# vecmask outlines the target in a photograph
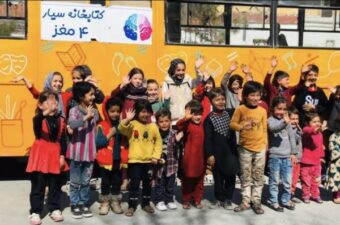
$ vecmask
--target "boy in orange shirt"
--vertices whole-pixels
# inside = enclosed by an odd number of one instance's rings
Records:
[[[263,214],[264,212],[261,206],[261,200],[265,162],[265,154],[267,146],[267,113],[263,108],[258,106],[261,96],[262,85],[260,83],[253,81],[249,81],[244,86],[242,96],[244,103],[236,109],[231,121],[230,128],[240,133],[239,148],[239,157],[241,169],[241,181],[242,203],[233,210],[236,212],[240,212],[249,209],[251,205],[256,214]]]

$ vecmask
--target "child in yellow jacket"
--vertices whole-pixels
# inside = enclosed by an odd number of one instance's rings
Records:
[[[126,115],[126,119],[122,120],[118,127],[119,132],[128,138],[129,144],[128,175],[130,179],[129,192],[129,207],[125,215],[128,216],[133,216],[138,204],[138,195],[140,182],[142,181],[143,186],[142,193],[142,206],[143,210],[149,213],[154,213],[154,209],[150,205],[152,171],[152,164],[157,164],[157,163],[161,156],[162,146],[162,140],[157,125],[153,123],[148,123],[149,119],[152,114],[152,109],[150,103],[146,100],[142,99],[135,102],[133,110],[127,110]]]

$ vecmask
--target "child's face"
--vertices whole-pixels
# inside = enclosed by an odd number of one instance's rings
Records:
[[[313,127],[313,128],[317,129],[321,128],[321,121],[319,116],[315,116],[317,117],[312,118],[310,122],[309,121],[309,126]]]
[[[255,92],[249,94],[249,95],[245,97],[245,101],[248,106],[254,107],[258,106],[259,102],[261,98],[261,94],[260,91]]]
[[[95,97],[95,91],[92,87],[91,90],[87,93],[85,95],[82,100],[83,104],[87,106],[92,105],[93,105],[93,104]]]
[[[54,95],[51,95],[47,97],[47,99],[43,102],[38,104],[38,108],[39,106],[40,110],[45,111],[49,109],[50,109],[50,113],[48,115],[50,116],[55,115],[58,111],[58,101],[55,97]]]
[[[63,85],[63,80],[61,76],[59,75],[54,75],[51,82],[51,86],[53,90],[54,91],[58,92],[59,91],[62,89]]]
[[[240,84],[238,80],[234,80],[231,85],[231,86],[232,93],[233,91],[236,95],[239,91],[240,89]]]
[[[138,73],[133,75],[132,76],[130,80],[130,81],[133,86],[139,88],[137,87],[142,87],[143,81],[143,75]]]
[[[202,114],[199,114],[193,113],[193,115],[191,119],[192,122],[196,124],[200,124],[202,116]]]
[[[160,116],[158,119],[157,123],[159,127],[160,130],[164,131],[168,131],[170,129],[171,123],[171,119],[167,116]]]
[[[116,105],[112,105],[108,110],[108,114],[109,118],[113,121],[115,121],[119,120],[120,116],[121,110],[120,106]]]
[[[213,82],[209,81],[205,84],[205,90],[206,92],[210,92],[213,87]]]
[[[149,98],[154,99],[158,99],[159,97],[159,88],[157,84],[155,83],[151,83],[147,85],[147,94]]]
[[[318,77],[318,73],[317,73],[313,71],[309,71],[307,75],[305,75],[305,81],[311,82],[309,83],[313,85],[316,84]]]
[[[276,118],[281,119],[282,119],[287,112],[287,107],[286,103],[280,103],[276,105],[273,110],[273,114]]]
[[[291,113],[290,118],[291,126],[294,128],[296,128],[299,123],[299,115],[297,114]]]
[[[185,74],[185,70],[186,68],[184,64],[178,64],[175,70],[175,74],[174,75],[177,79],[181,80],[184,79]]]
[[[138,115],[138,120],[142,123],[147,123],[150,116],[150,113],[145,109],[144,109],[140,111]]]
[[[72,77],[72,81],[73,83],[82,82],[83,80],[79,71],[72,71],[72,75],[71,73]]]
[[[219,95],[215,97],[211,100],[213,101],[211,102],[213,107],[218,110],[224,110],[225,108],[225,103],[226,105],[225,98],[223,95]]]
[[[286,77],[279,79],[278,82],[279,85],[285,88],[288,88],[289,86],[289,77]]]

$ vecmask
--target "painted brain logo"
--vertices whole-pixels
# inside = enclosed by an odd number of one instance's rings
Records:
[[[126,20],[124,28],[125,36],[130,39],[135,41],[139,38],[143,41],[148,40],[151,36],[152,32],[152,28],[150,23],[147,17],[143,15],[139,14],[133,14]]]

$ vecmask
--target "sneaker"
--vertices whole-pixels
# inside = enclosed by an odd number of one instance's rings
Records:
[[[85,206],[82,208],[82,213],[84,217],[88,218],[93,216],[92,212],[89,207]]]
[[[59,210],[53,210],[55,211],[51,211],[53,212],[49,214],[51,215],[49,215],[51,219],[55,222],[60,222],[64,220],[64,218],[61,211]]]
[[[80,219],[84,216],[83,215],[81,208],[78,206],[71,206],[71,213],[73,218],[76,219]]]
[[[39,214],[35,213],[32,213],[29,217],[30,224],[33,225],[40,225],[42,222]]]
[[[301,200],[294,196],[295,197],[292,197],[291,201],[298,204],[299,203],[301,203]]]
[[[323,200],[319,197],[315,198],[312,198],[310,199],[319,204],[321,204],[323,203]]]
[[[163,201],[156,204],[156,209],[160,211],[166,211],[167,209],[167,208],[164,202]]]
[[[310,203],[310,199],[306,198],[305,197],[302,201],[306,204],[309,204]]]
[[[142,209],[146,212],[150,214],[152,214],[156,211],[154,209],[151,205],[147,205],[142,208]]]
[[[216,202],[212,203],[209,205],[209,209],[215,209],[221,207],[225,208],[224,207],[224,202],[219,201],[217,200]]]
[[[173,210],[177,209],[177,205],[173,202],[169,202],[167,205],[167,208],[171,210]]]
[[[270,208],[277,212],[284,212],[284,208],[282,207],[277,203],[274,203],[270,205]]]
[[[283,207],[289,210],[295,210],[295,203],[292,201],[287,202],[289,203],[283,204],[282,205]]]
[[[226,200],[224,203],[224,208],[227,210],[233,210],[233,206],[231,200]]]

